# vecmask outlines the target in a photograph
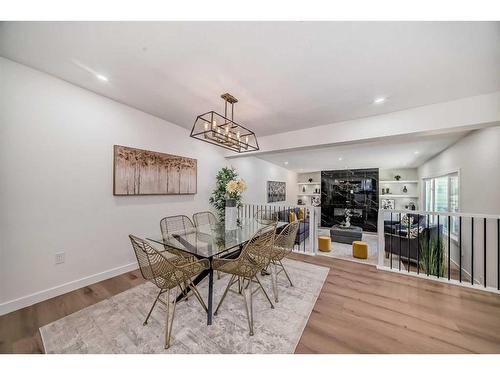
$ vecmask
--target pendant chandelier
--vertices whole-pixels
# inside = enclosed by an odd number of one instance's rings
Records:
[[[257,139],[254,132],[239,124],[234,121],[234,104],[239,101],[229,93],[221,94],[221,97],[224,101],[224,116],[214,111],[210,111],[197,116],[192,129],[190,136],[197,139],[234,151],[240,153],[259,150]],[[231,113],[230,118],[228,116],[228,104],[230,104]]]

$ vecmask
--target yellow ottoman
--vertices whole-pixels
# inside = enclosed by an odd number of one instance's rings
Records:
[[[353,257],[363,259],[367,259],[368,247],[367,243],[362,241],[353,241],[352,244],[352,253]]]
[[[331,238],[328,236],[319,236],[318,239],[318,247],[320,251],[325,252],[329,252],[331,249]]]

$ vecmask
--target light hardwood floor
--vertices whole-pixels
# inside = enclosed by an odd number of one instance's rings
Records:
[[[330,272],[296,349],[296,353],[500,353],[500,296],[493,294],[380,271],[372,266],[326,257],[292,254],[294,259],[329,267]],[[89,286],[0,317],[0,353],[41,353],[43,349],[38,331],[39,327],[139,284],[143,282],[138,270]]]

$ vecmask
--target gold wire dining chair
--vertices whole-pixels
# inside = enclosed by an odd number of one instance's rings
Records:
[[[271,275],[273,291],[275,302],[278,302],[278,277],[279,273],[284,272],[291,286],[293,287],[293,283],[285,267],[282,262],[283,259],[292,252],[294,246],[297,233],[301,222],[296,220],[290,223],[277,234],[274,240],[274,244],[270,256],[271,260],[270,264],[271,268]]]
[[[198,227],[204,225],[214,225],[218,223],[218,221],[213,213],[208,211],[203,211],[205,212],[198,212],[194,214],[193,215],[193,221],[195,226]]]
[[[272,211],[271,207],[266,207],[263,209],[259,209],[255,212],[254,217],[254,218],[258,223],[268,225],[278,221],[278,217],[277,213]]]
[[[240,254],[236,259],[213,259],[212,264],[213,269],[232,275],[222,297],[214,313],[216,315],[229,291],[243,295],[250,334],[252,337],[254,333],[253,302],[253,295],[260,290],[261,290],[269,302],[272,309],[274,306],[257,275],[262,269],[266,268],[271,260],[270,255],[273,245],[273,240],[275,235],[276,223],[274,223],[261,229],[254,234],[251,240],[247,242]],[[232,290],[231,287],[236,284],[238,285],[237,291]],[[253,290],[253,284],[258,284],[257,288]]]
[[[159,292],[150,309],[143,324],[146,325],[157,302],[165,306],[166,314],[165,349],[169,349],[173,323],[175,315],[176,299],[178,294],[186,288],[189,287],[206,313],[207,308],[198,290],[191,279],[204,270],[209,268],[210,265],[208,259],[191,261],[185,257],[172,255],[165,251],[160,251],[153,247],[146,241],[133,235],[129,235],[139,266],[143,278],[149,281],[158,287]],[[164,301],[159,297],[165,294]]]
[[[195,227],[189,217],[185,215],[177,215],[173,216],[165,217],[160,221],[160,225],[162,236],[164,241],[167,241],[169,237],[175,234],[184,235],[195,231]],[[196,260],[196,258],[190,254],[166,245],[164,245],[165,249],[166,250],[176,255],[184,257],[189,259],[192,261]]]
[[[194,224],[197,228],[201,226],[206,225],[214,226],[219,223],[218,222],[218,221],[213,213],[208,211],[202,211],[204,212],[200,212],[193,214],[193,220]],[[216,272],[217,276],[217,279],[221,279],[220,272]]]
[[[273,223],[277,224],[278,220],[278,213],[274,212],[271,207],[265,207],[262,209],[257,209],[257,210],[254,215],[254,219],[260,224],[267,225],[273,224]],[[270,275],[270,272],[267,270],[268,266],[265,266],[267,267],[261,270],[261,275],[264,276]]]

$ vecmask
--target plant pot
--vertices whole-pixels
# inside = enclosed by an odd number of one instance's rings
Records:
[[[236,200],[234,199],[226,199],[225,212],[225,229],[228,230],[232,230],[237,229],[238,212],[238,208],[236,206]]]

